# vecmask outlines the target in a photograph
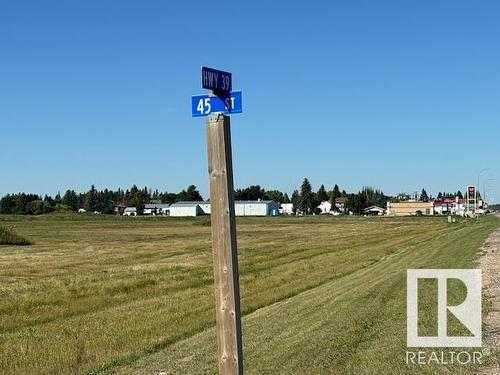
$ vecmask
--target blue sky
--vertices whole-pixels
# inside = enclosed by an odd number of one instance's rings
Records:
[[[464,190],[467,184],[474,184],[481,168],[492,168],[481,175],[490,196],[500,201],[500,112],[500,4],[496,1],[396,1],[237,2],[175,1],[17,1],[3,2],[0,8],[0,194],[21,191],[52,194],[71,188],[81,192],[94,183],[98,188],[128,187],[135,184],[176,192],[194,183],[206,197],[208,185],[204,119],[191,117],[190,96],[204,92],[199,85],[201,64],[233,72],[233,89],[242,89],[244,113],[232,115],[233,152],[236,187],[256,184],[289,192],[299,187],[303,177],[308,177],[316,190],[322,182],[329,189],[336,183],[350,192],[369,184],[391,194],[425,188],[430,192]]]

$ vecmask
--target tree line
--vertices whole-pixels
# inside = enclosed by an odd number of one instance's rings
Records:
[[[73,190],[67,190],[63,196],[59,192],[54,198],[48,195],[42,196],[35,194],[17,193],[19,194],[8,194],[0,199],[0,214],[17,214],[38,215],[48,213],[55,211],[75,211],[83,209],[89,212],[97,212],[105,214],[114,214],[116,206],[136,206],[139,212],[143,211],[145,204],[153,202],[156,203],[166,203],[170,204],[179,201],[204,201],[196,186],[192,185],[178,193],[160,192],[157,190],[152,191],[146,187],[141,189],[134,185],[130,189],[124,190],[120,188],[116,191],[107,189],[101,190],[97,190],[93,184],[88,192],[82,193],[77,193]]]
[[[278,190],[271,190],[267,191],[259,185],[255,185],[244,189],[237,189],[235,192],[235,200],[249,200],[266,199],[273,200],[279,203],[293,203],[293,209],[294,213],[310,214],[319,214],[321,210],[317,207],[323,202],[328,201],[332,206],[332,210],[336,209],[335,205],[338,198],[345,198],[345,209],[356,214],[362,214],[364,209],[371,206],[378,206],[385,207],[390,197],[385,195],[382,191],[369,187],[365,187],[357,193],[352,193],[348,194],[345,190],[341,190],[336,183],[330,191],[322,184],[317,191],[313,191],[312,186],[308,179],[305,177],[299,190],[294,190],[290,198],[287,193],[284,193]]]
[[[194,184],[177,193],[149,189],[145,187],[141,189],[134,185],[129,189],[109,190],[111,189],[97,190],[93,184],[88,192],[77,193],[73,190],[67,190],[63,196],[59,193],[55,196],[20,193],[16,194],[8,194],[0,199],[0,214],[19,214],[36,215],[65,210],[76,211],[83,209],[89,212],[97,212],[105,214],[114,214],[118,206],[127,207],[131,206],[136,207],[139,214],[143,211],[146,204],[151,203],[163,203],[170,204],[180,201],[204,201],[202,196]],[[355,214],[362,214],[367,207],[378,206],[385,208],[388,201],[404,201],[413,198],[406,194],[400,194],[394,197],[385,195],[383,191],[370,187],[364,187],[356,193],[348,193],[336,184],[328,191],[322,183],[317,191],[313,191],[312,186],[308,179],[304,178],[300,189],[294,190],[290,196],[285,192],[277,190],[266,190],[259,185],[252,185],[245,188],[236,189],[234,193],[235,200],[273,200],[279,203],[293,203],[294,213],[311,214],[317,214],[321,211],[318,207],[322,202],[327,201],[332,205],[332,210],[337,210],[336,205],[338,198],[343,198],[344,209]],[[457,193],[439,192],[437,199],[464,197],[459,190]],[[418,201],[427,202],[434,199],[422,188]]]
[[[436,198],[428,194],[423,188],[418,196],[418,201],[423,202],[427,202],[436,200],[440,201],[446,199],[453,199],[457,198],[462,199],[465,198],[460,190],[454,193],[444,192],[439,192]],[[406,193],[401,193],[396,196],[391,198],[391,202],[399,202],[409,200],[415,198]],[[478,197],[480,197],[480,194],[478,190]]]

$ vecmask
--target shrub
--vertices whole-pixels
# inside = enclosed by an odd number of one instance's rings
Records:
[[[0,245],[30,245],[33,243],[27,239],[15,233],[12,229],[0,227]]]

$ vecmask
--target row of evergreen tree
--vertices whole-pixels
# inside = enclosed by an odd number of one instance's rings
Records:
[[[440,201],[446,199],[454,199],[456,198],[463,199],[464,197],[461,191],[459,190],[455,193],[439,192],[436,198],[429,196],[425,189],[422,189],[417,199],[421,202],[427,202],[436,200]],[[415,196],[411,196],[406,193],[402,193],[391,199],[392,202],[398,202],[413,199],[415,198]],[[477,192],[479,199],[480,197],[480,191]]]
[[[105,214],[114,214],[116,206],[135,206],[140,214],[147,203],[153,202],[170,204],[179,201],[200,201],[204,200],[194,184],[177,193],[162,192],[145,187],[141,189],[135,185],[126,190],[97,190],[93,184],[88,192],[82,193],[77,193],[73,190],[67,190],[63,196],[59,192],[55,197],[21,193],[17,194],[9,194],[0,199],[0,214],[28,214],[37,215],[59,210],[69,210],[76,211],[82,208],[90,212],[97,212]],[[259,185],[254,185],[244,188],[235,190],[235,200],[273,200],[280,203],[293,203],[294,211],[306,214],[318,213],[321,202],[328,201],[334,205],[337,199],[343,196],[345,203],[345,209],[357,214],[362,214],[364,209],[371,206],[385,207],[389,200],[397,201],[407,199],[402,195],[395,197],[386,196],[382,191],[369,187],[365,187],[356,193],[348,193],[335,184],[331,190],[327,190],[322,184],[317,191],[313,191],[311,184],[305,177],[299,190],[294,190],[290,198],[287,193],[276,190],[266,190]],[[464,197],[459,190],[457,193],[439,193],[437,199]],[[422,189],[419,200],[425,202],[431,200],[426,191]]]
[[[97,212],[105,214],[111,214],[115,213],[115,209],[118,205],[127,206],[133,206],[137,207],[140,213],[144,208],[145,204],[152,202],[163,203],[173,203],[179,201],[202,201],[203,199],[196,186],[192,185],[178,193],[160,192],[157,190],[152,191],[146,187],[139,189],[135,184],[132,188],[125,190],[119,189],[115,191],[106,189],[102,190],[97,190],[93,184],[88,192],[82,193],[77,193],[73,190],[67,190],[64,195],[58,194],[54,197],[47,195],[43,197],[39,195],[22,193],[16,194],[8,194],[0,199],[0,214],[27,214],[36,215],[48,213],[55,211],[71,210],[76,211],[80,209],[84,209],[89,212]]]
[[[295,190],[292,194],[291,201],[293,204],[295,212],[300,212],[304,214],[310,214],[314,213],[318,214],[321,210],[317,207],[324,201],[329,201],[332,205],[332,209],[335,209],[335,205],[339,198],[344,198],[345,203],[344,207],[346,211],[350,211],[356,214],[362,214],[364,209],[371,206],[378,206],[385,207],[390,197],[385,195],[382,191],[371,187],[365,187],[357,193],[348,193],[344,190],[340,191],[339,185],[335,184],[332,190],[327,191],[324,185],[321,185],[317,192],[313,192],[309,179],[305,178],[301,186],[300,190]]]

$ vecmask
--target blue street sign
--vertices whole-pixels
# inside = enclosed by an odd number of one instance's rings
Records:
[[[223,97],[203,95],[192,96],[192,117],[197,117],[206,116],[212,113],[219,112],[226,114],[237,113],[242,113],[242,92],[240,91],[230,92],[230,95]]]
[[[232,89],[232,77],[231,73],[218,70],[202,66],[201,68],[202,88],[208,89],[213,91],[217,93],[224,93],[228,94]]]

